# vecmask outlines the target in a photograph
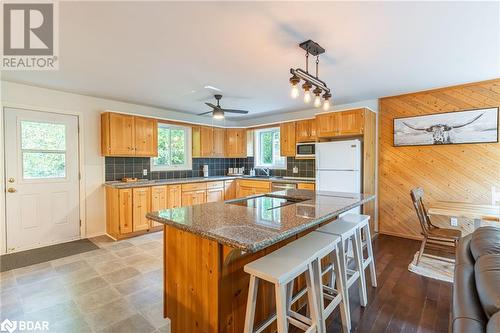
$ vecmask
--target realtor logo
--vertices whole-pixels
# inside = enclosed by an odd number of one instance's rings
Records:
[[[23,3],[18,1],[7,0],[2,3],[3,32],[2,39],[3,53],[1,70],[53,70],[58,68],[57,54],[58,50],[58,3],[40,0],[27,3]]]
[[[17,322],[13,322],[8,319],[5,319],[0,325],[0,330],[3,331],[7,331],[10,333],[14,332],[16,330],[17,326]]]

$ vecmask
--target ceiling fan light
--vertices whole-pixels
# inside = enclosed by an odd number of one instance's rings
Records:
[[[221,110],[214,110],[213,113],[213,118],[218,120],[223,119],[224,119],[224,112]]]

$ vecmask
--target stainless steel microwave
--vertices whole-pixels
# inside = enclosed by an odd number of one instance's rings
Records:
[[[314,159],[315,157],[315,143],[297,143],[296,146],[296,158],[309,159]]]

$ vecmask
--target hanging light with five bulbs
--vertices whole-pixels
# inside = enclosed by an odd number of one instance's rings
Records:
[[[291,68],[290,72],[293,76],[289,79],[291,86],[291,97],[294,99],[298,98],[300,93],[299,88],[300,80],[305,80],[301,87],[304,91],[304,103],[309,104],[314,97],[313,105],[317,108],[323,106],[323,110],[329,111],[332,95],[325,82],[319,79],[318,75],[319,65],[319,55],[326,51],[318,44],[311,40],[309,40],[299,44],[300,47],[306,51],[306,69],[305,71],[300,68],[295,69]],[[308,70],[309,62],[309,54],[316,56],[316,76],[311,75]],[[315,87],[311,92],[313,86]]]

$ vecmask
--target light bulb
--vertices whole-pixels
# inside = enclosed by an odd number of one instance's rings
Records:
[[[324,111],[328,111],[330,107],[330,103],[329,100],[325,100],[323,104],[323,109]]]
[[[304,96],[304,103],[306,103],[307,104],[311,102],[311,95],[310,91],[305,91]]]
[[[294,85],[292,85],[291,93],[291,97],[294,99],[296,99],[299,95],[299,90],[296,84]]]
[[[316,95],[314,101],[314,107],[319,108],[321,105],[321,97],[318,95]]]

